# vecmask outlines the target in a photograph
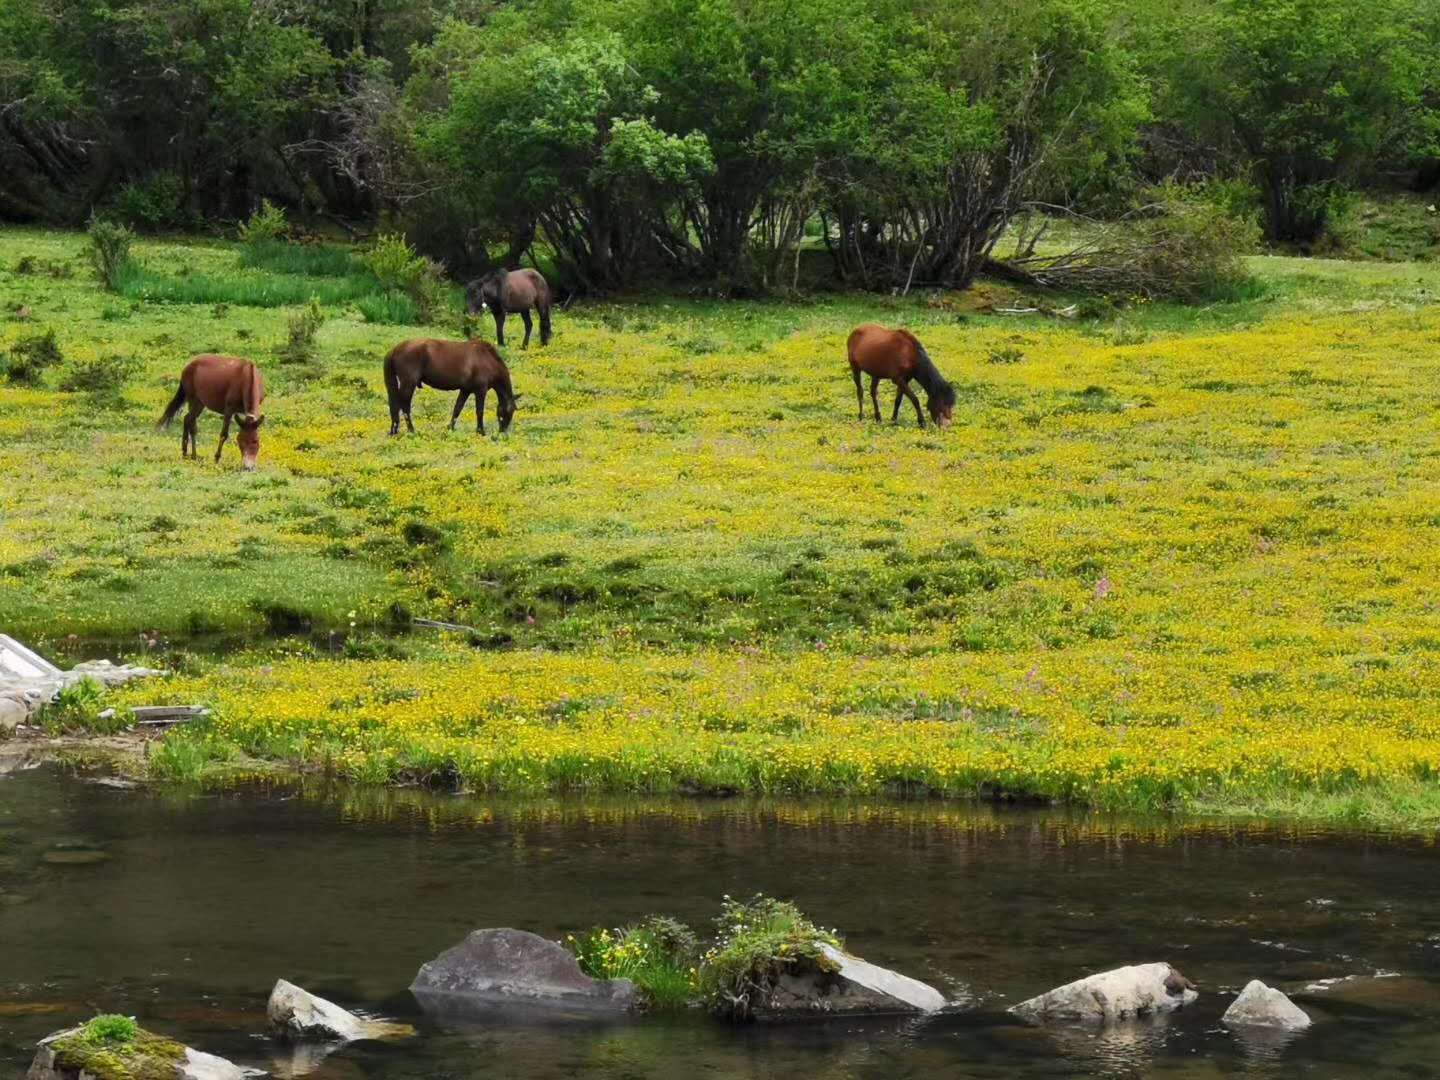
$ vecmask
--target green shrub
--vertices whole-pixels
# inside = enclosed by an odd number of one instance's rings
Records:
[[[105,689],[96,681],[87,677],[62,688],[50,702],[46,704],[41,713],[41,724],[47,731],[57,732],[85,728],[94,720],[101,709]]]
[[[142,365],[136,358],[129,356],[111,355],[78,362],[69,369],[60,383],[60,389],[67,392],[83,392],[96,399],[111,403],[120,401],[120,395],[131,378],[138,373]]]
[[[416,253],[403,236],[396,234],[381,234],[361,259],[376,277],[385,292],[393,296],[404,295],[413,302],[420,318],[428,322],[434,321],[447,305],[449,300],[442,267],[436,262]]]
[[[107,290],[116,291],[123,273],[130,262],[130,249],[135,235],[122,224],[101,218],[92,218],[87,234],[87,250],[100,282]]]
[[[143,180],[123,185],[112,202],[112,211],[119,220],[135,228],[154,230],[179,227],[188,224],[184,208],[185,194],[180,178],[169,172],[155,172]]]
[[[615,930],[595,929],[578,938],[570,936],[566,943],[575,954],[582,970],[596,979],[630,979],[636,986],[646,1007],[653,1009],[675,1009],[687,1007],[694,999],[699,987],[699,942],[693,931],[679,921],[656,915],[637,926]]]
[[[386,294],[358,298],[354,305],[367,323],[394,325],[418,325],[421,321],[421,312],[415,302],[407,295]]]
[[[36,386],[41,384],[44,371],[62,362],[63,356],[58,346],[53,328],[42,333],[21,338],[11,345],[7,355],[0,357],[0,376],[13,385]]]
[[[82,1028],[79,1034],[80,1039],[91,1046],[126,1044],[134,1042],[140,1030],[136,1021],[132,1018],[116,1014],[100,1014],[88,1021]]]
[[[290,226],[283,208],[275,206],[267,199],[262,199],[260,207],[239,228],[239,239],[247,245],[278,242],[287,239],[290,233]]]
[[[834,933],[823,931],[801,913],[793,903],[758,895],[745,902],[725,898],[720,916],[716,919],[716,941],[702,958],[700,984],[705,1003],[710,1010],[735,1021],[750,1019],[763,1005],[782,971],[807,964],[825,966],[820,944],[841,945]]]
[[[292,364],[309,363],[315,356],[315,338],[326,320],[318,300],[312,297],[307,306],[288,319],[288,339],[276,352],[281,363]]]

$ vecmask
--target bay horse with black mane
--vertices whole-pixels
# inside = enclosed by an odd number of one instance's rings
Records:
[[[495,321],[497,344],[504,347],[504,324],[507,313],[519,313],[523,320],[526,331],[521,348],[528,348],[532,327],[530,308],[536,308],[540,321],[541,346],[547,345],[551,337],[550,313],[553,295],[543,276],[534,269],[505,270],[496,269],[473,281],[466,288],[467,312],[475,316],[488,306]]]
[[[432,339],[410,339],[397,344],[384,358],[383,370],[392,423],[389,435],[397,435],[402,412],[409,432],[414,433],[411,410],[414,391],[422,385],[441,390],[459,390],[449,427],[453,430],[468,397],[474,393],[478,434],[485,434],[484,421],[485,398],[491,389],[495,390],[501,432],[508,430],[520,396],[513,392],[510,373],[494,346],[481,340],[459,341]]]
[[[923,346],[913,334],[903,329],[889,329],[876,324],[864,324],[852,330],[847,343],[847,352],[856,390],[860,421],[865,418],[861,373],[870,375],[870,394],[876,422],[881,420],[876,386],[882,378],[896,382],[897,388],[891,423],[897,423],[902,398],[908,398],[914,406],[919,426],[923,428],[925,423],[918,399],[909,384],[912,379],[926,389],[927,408],[933,421],[942,428],[950,424],[956,399],[955,391],[939,372]]]
[[[255,469],[260,444],[258,432],[265,418],[259,411],[265,396],[263,380],[255,364],[242,358],[202,353],[194,358],[182,369],[179,388],[160,419],[158,427],[168,427],[182,406],[188,402],[189,408],[183,422],[182,441],[182,456],[196,457],[197,417],[206,408],[223,415],[224,421],[214,460],[218,463],[233,420],[240,426],[237,441],[241,452],[243,469]]]

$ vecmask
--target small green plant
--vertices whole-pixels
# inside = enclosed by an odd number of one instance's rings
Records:
[[[79,1034],[81,1040],[91,1046],[107,1046],[126,1045],[134,1042],[139,1034],[139,1026],[133,1018],[117,1014],[100,1014],[88,1021],[82,1028]]]
[[[94,719],[100,710],[105,690],[97,681],[86,677],[60,689],[51,702],[47,703],[41,713],[41,723],[48,731],[57,732],[87,727]]]
[[[277,207],[267,199],[262,199],[260,207],[239,228],[239,240],[248,245],[277,242],[288,239],[290,232],[290,226],[283,208]]]
[[[129,381],[140,371],[141,362],[132,356],[112,355],[76,362],[66,373],[60,384],[60,389],[67,392],[84,392],[96,403],[112,405],[123,403],[122,392]]]
[[[991,349],[988,353],[986,358],[988,363],[995,364],[1015,364],[1023,360],[1024,352],[1015,346],[1005,346],[998,348]]]
[[[153,744],[147,760],[150,773],[160,779],[185,783],[194,783],[202,779],[210,765],[233,760],[236,750],[232,745],[203,731],[195,730],[176,730],[157,744]]]
[[[749,1020],[768,998],[781,973],[807,965],[825,967],[821,944],[841,945],[835,934],[820,929],[791,903],[757,894],[748,901],[736,901],[727,896],[717,921],[715,942],[702,958],[701,989],[708,1009],[735,1021]]]
[[[120,279],[130,261],[130,251],[134,236],[133,232],[123,224],[97,217],[92,219],[87,232],[87,251],[101,285],[111,291],[117,291]]]
[[[386,293],[361,298],[356,301],[355,305],[365,322],[374,324],[397,325],[418,325],[421,320],[420,309],[408,295]]]
[[[435,320],[449,301],[443,269],[439,264],[415,252],[401,234],[382,234],[362,257],[362,261],[371,271],[387,295],[408,297],[418,310],[420,318],[428,322]]]
[[[287,364],[301,364],[311,362],[315,357],[315,339],[325,320],[325,316],[317,298],[312,297],[308,305],[288,319],[288,337],[286,342],[277,349],[277,356],[281,362]]]
[[[700,978],[698,938],[690,928],[672,918],[655,916],[636,926],[613,930],[596,928],[578,938],[572,935],[566,939],[583,971],[595,978],[607,979],[626,978],[635,984],[648,1009],[683,1009],[696,998]]]
[[[42,333],[21,338],[10,347],[8,354],[0,357],[0,376],[13,385],[40,386],[44,371],[61,363],[63,358],[53,329],[48,329]]]

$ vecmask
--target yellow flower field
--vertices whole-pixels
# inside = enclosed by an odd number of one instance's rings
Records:
[[[47,638],[215,635],[305,626],[356,633],[341,654],[255,640],[233,655],[186,657],[176,679],[127,691],[124,702],[203,699],[217,707],[211,730],[175,740],[321,764],[362,779],[438,777],[478,788],[993,793],[1073,798],[1105,806],[1261,805],[1281,794],[1395,792],[1428,800],[1440,760],[1440,423],[1440,312],[1435,269],[1256,260],[1266,297],[1205,311],[1135,309],[1081,323],[985,315],[959,300],[844,298],[803,305],[666,301],[578,304],[558,316],[551,348],[506,351],[523,404],[507,436],[446,433],[450,396],[420,391],[414,437],[388,438],[379,357],[399,337],[455,331],[365,324],[351,308],[329,308],[313,365],[278,364],[286,309],[130,302],[102,294],[83,274],[49,281],[8,270],[25,251],[75,260],[79,236],[20,232],[0,238],[0,307],[32,306],[30,321],[0,323],[0,349],[48,324],[68,362],[124,351],[143,362],[120,407],[103,409],[56,387],[0,389],[0,624]],[[180,462],[178,432],[151,431],[185,356],[209,348],[255,356],[271,385],[259,472],[211,464],[217,418],[201,422],[201,462]],[[960,395],[949,431],[858,422],[842,343],[863,318],[912,326]],[[410,614],[475,626],[474,637],[388,639],[379,629]],[[142,247],[152,265],[226,266],[229,244]]]

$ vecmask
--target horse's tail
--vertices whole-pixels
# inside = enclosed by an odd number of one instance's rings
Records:
[[[183,378],[175,394],[169,403],[157,424],[157,429],[168,427],[184,404],[186,399]]]
[[[396,355],[402,346],[398,345],[388,352],[384,358],[383,365],[383,375],[387,396],[393,398],[400,390],[400,384],[396,364]]]

